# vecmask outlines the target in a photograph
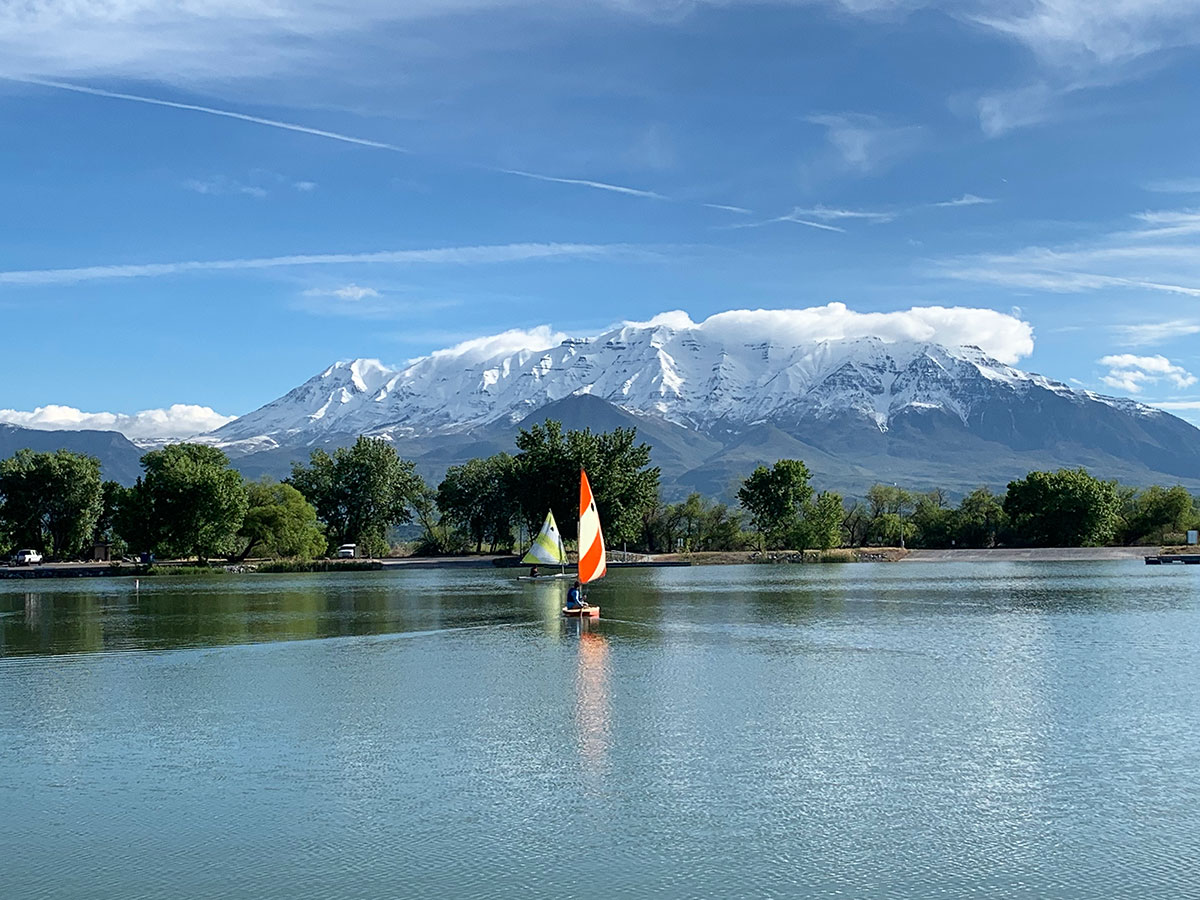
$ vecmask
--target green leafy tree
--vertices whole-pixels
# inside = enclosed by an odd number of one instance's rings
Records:
[[[135,537],[148,542],[154,552],[172,556],[195,556],[201,560],[233,553],[239,542],[237,536],[247,508],[247,492],[241,475],[230,467],[227,455],[218,448],[206,445],[179,443],[146,453],[140,460],[145,474],[132,489],[133,496],[127,498],[129,513],[147,516],[145,528],[134,528]],[[129,526],[129,515],[120,518]]]
[[[724,551],[740,549],[746,545],[740,513],[723,503],[710,500],[695,492],[680,503],[665,506],[656,504],[643,544],[651,551],[674,551],[678,549],[689,551]]]
[[[659,468],[650,466],[650,447],[636,443],[636,428],[621,428],[599,433],[587,429],[564,432],[560,422],[548,419],[544,424],[521,430],[516,441],[519,452],[513,459],[513,481],[522,518],[532,534],[539,528],[547,510],[560,510],[555,515],[564,539],[574,539],[577,531],[580,468],[587,471],[604,532],[611,546],[628,541],[636,541],[643,530],[645,514],[654,507],[658,496]]]
[[[772,467],[759,466],[743,482],[737,493],[738,500],[749,515],[751,527],[759,533],[761,541],[769,548],[781,547],[797,536],[805,508],[812,496],[811,473],[801,460],[778,460]]]
[[[243,560],[251,556],[263,555],[303,559],[310,559],[325,552],[326,541],[314,508],[294,486],[265,479],[247,484],[248,506],[238,536],[244,544],[236,558]]]
[[[1055,472],[1041,471],[1030,472],[1025,478],[1010,483],[1003,505],[1019,540],[1035,546],[1085,546],[1102,545],[1112,540],[1120,525],[1119,511],[1120,503],[1116,483],[1098,480],[1083,468],[1073,470],[1061,469]]]
[[[955,513],[952,540],[954,546],[970,548],[991,548],[996,546],[1007,527],[1008,519],[1001,499],[986,487],[980,487],[963,497]]]
[[[1124,522],[1123,535],[1124,542],[1129,543],[1147,542],[1162,543],[1167,533],[1185,532],[1193,520],[1193,498],[1186,489],[1178,485],[1168,489],[1156,485],[1139,492],[1131,490],[1124,492],[1122,517]]]
[[[813,548],[825,550],[840,546],[842,538],[842,526],[845,516],[845,511],[842,498],[839,494],[832,492],[822,492],[804,504],[803,514],[794,533],[792,547],[796,549],[808,549]]]
[[[93,458],[65,451],[41,453],[23,449],[0,464],[0,512],[13,543],[43,551],[55,559],[76,556],[90,537],[99,514],[101,493],[98,462]]]
[[[955,511],[948,506],[945,492],[939,489],[915,495],[913,511],[910,520],[912,527],[911,541],[915,546],[929,548],[939,548],[950,547],[956,540],[955,536],[957,525]]]
[[[914,505],[913,495],[907,490],[896,485],[876,484],[867,490],[866,499],[868,520],[867,541],[883,545],[898,545],[903,547],[907,538],[911,537],[915,530],[910,518]]]
[[[871,526],[871,518],[868,508],[861,502],[855,501],[853,505],[846,511],[842,523],[842,531],[847,545],[851,547],[861,546],[866,542]]]
[[[120,506],[129,490],[116,481],[103,481],[101,511],[96,523],[93,541],[98,544],[105,543],[109,545],[112,555],[117,558],[123,556],[128,548],[126,543],[119,534],[116,526]]]
[[[290,481],[316,509],[318,517],[325,525],[332,546],[348,543],[358,544],[372,555],[383,555],[388,549],[386,534],[390,527],[410,521],[412,503],[426,488],[411,462],[400,458],[393,446],[387,441],[360,436],[351,448],[337,448],[332,455],[321,449],[312,451],[308,465],[294,463]]]
[[[51,558],[62,559],[77,557],[92,538],[102,511],[103,496],[98,459],[64,450],[37,453],[23,448],[0,465],[0,514],[13,543],[47,552]]]
[[[748,544],[748,537],[743,530],[741,513],[723,503],[712,503],[707,505],[702,519],[699,549],[707,551],[732,551],[744,549]]]
[[[484,459],[473,459],[462,465],[450,467],[438,488],[436,504],[440,512],[456,527],[466,534],[475,545],[476,552],[481,552],[485,540],[493,553],[499,545],[509,546],[511,542],[512,520],[517,510],[514,494],[514,470],[512,457],[507,454],[500,454]]]
[[[126,488],[119,486],[110,490],[109,500],[113,503],[112,526],[114,534],[135,554],[155,552],[160,540],[159,524],[155,516],[152,498],[147,490],[144,477],[139,477],[133,486]]]

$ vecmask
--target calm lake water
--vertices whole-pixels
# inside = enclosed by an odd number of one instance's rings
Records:
[[[4,822],[0,898],[256,898],[519,897],[1182,898],[1200,896],[1200,568],[1115,563],[929,564],[696,568],[616,571],[591,591],[605,616],[592,624],[559,619],[565,584],[522,584],[491,570],[206,578],[113,579],[0,582],[0,818]]]

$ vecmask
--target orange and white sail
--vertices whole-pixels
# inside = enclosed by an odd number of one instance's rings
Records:
[[[578,530],[579,552],[578,574],[580,582],[585,584],[603,576],[606,571],[606,553],[598,514],[586,472],[581,470],[579,526]]]

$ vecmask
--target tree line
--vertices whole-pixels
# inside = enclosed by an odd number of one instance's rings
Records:
[[[662,502],[659,471],[633,428],[564,430],[560,422],[548,420],[518,432],[515,454],[502,453],[450,467],[437,487],[429,486],[387,440],[360,437],[351,447],[315,451],[284,480],[245,481],[219,447],[182,443],[147,452],[141,459],[142,474],[130,488],[102,479],[96,458],[64,451],[43,454],[23,449],[0,463],[0,549],[37,548],[52,559],[75,559],[87,554],[96,542],[109,545],[115,555],[152,553],[162,557],[240,560],[262,556],[313,558],[351,542],[372,557],[390,552],[398,526],[409,525],[419,536],[413,549],[422,554],[511,551],[526,546],[549,508],[555,510],[563,539],[573,542],[577,525],[578,471],[587,469],[609,545],[643,552],[765,550],[875,546],[942,547],[1059,546],[1182,542],[1186,530],[1200,527],[1200,500],[1182,487],[1134,489],[1096,478],[1083,469],[1033,472],[1010,483],[1002,496],[983,486],[953,504],[944,490],[914,492],[897,485],[876,484],[857,499],[818,489],[802,460],[784,460],[757,468],[737,486],[735,507],[693,494],[675,504]]]

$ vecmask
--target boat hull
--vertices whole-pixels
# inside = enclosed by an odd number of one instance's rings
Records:
[[[536,576],[518,576],[517,580],[522,581],[543,581],[560,579],[575,578],[575,573],[554,573]]]
[[[571,609],[563,607],[562,612],[563,616],[573,618],[599,618],[600,614],[600,607],[595,605],[577,609]]]

